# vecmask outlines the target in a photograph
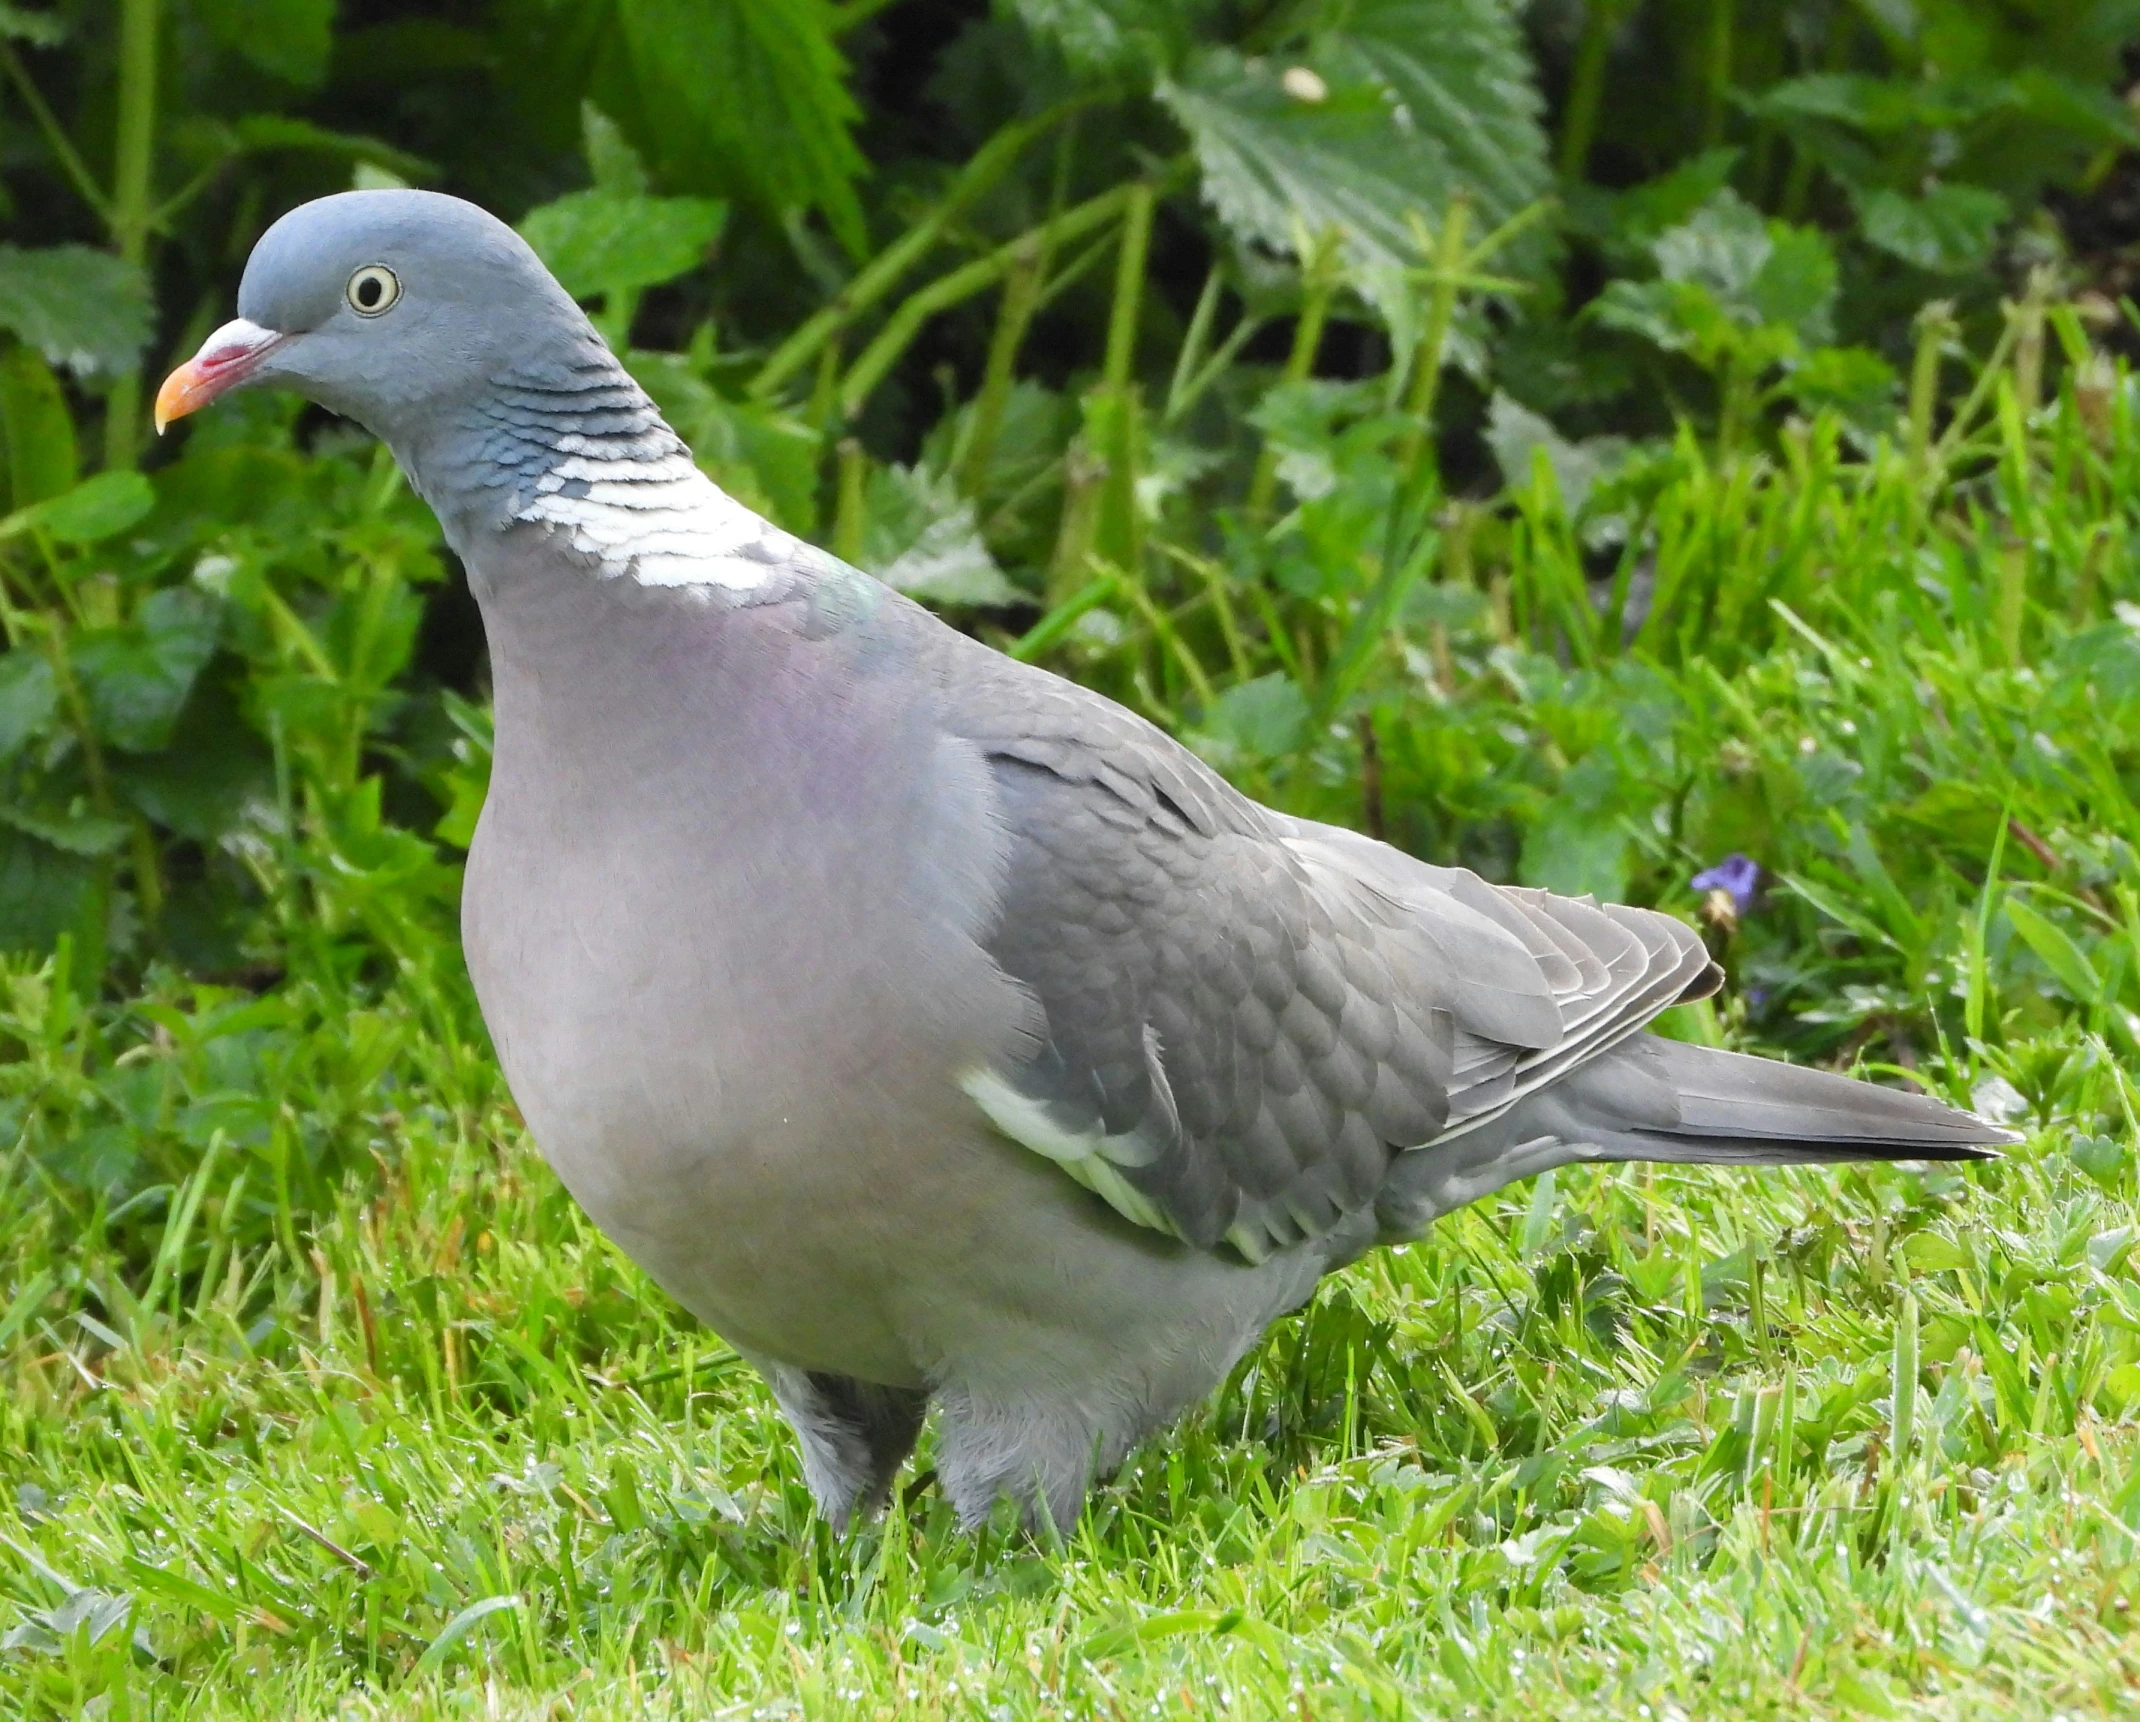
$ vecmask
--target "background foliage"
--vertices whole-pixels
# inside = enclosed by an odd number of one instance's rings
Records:
[[[1395,1713],[1408,1689],[1486,1708],[2116,1706],[2126,1684],[2140,1328],[2129,1263],[2140,1047],[2139,442],[2127,369],[2140,204],[2128,79],[2140,0],[1297,0],[505,0],[439,9],[299,0],[9,1],[0,36],[0,1338],[17,1523],[0,1511],[0,1693],[30,1708],[469,1703],[482,1680],[637,1709],[639,1685],[842,1706],[1149,1702]],[[1640,1171],[1545,1179],[1325,1291],[1168,1450],[1144,1457],[1063,1555],[958,1539],[928,1495],[845,1548],[814,1541],[762,1395],[581,1226],[519,1138],[458,964],[454,896],[489,757],[480,629],[429,516],[366,438],[286,399],[241,396],[154,446],[144,387],[226,316],[251,241],[291,203],[351,183],[449,188],[516,220],[727,488],[1010,650],[1088,680],[1176,731],[1254,794],[1507,879],[1636,898],[1701,920],[1735,982],[1673,1031],[1904,1073],[2032,1127],[2030,1147],[1972,1180],[1879,1169],[1748,1182]]]

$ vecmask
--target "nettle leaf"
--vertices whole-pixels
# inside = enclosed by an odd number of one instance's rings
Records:
[[[270,800],[273,790],[272,757],[258,733],[245,721],[234,694],[211,678],[198,686],[186,702],[162,752],[142,758],[115,757],[109,764],[115,789],[133,807],[176,834],[205,843],[215,841],[239,825],[249,804]]]
[[[36,525],[60,543],[79,546],[94,544],[123,533],[144,518],[155,505],[155,493],[148,479],[134,471],[116,471],[95,475],[62,494],[19,511],[0,526],[0,532]]]
[[[55,812],[11,802],[0,809],[0,821],[70,854],[91,857],[112,853],[126,841],[132,829],[126,820],[80,807]]]
[[[40,952],[50,950],[58,936],[79,925],[95,875],[95,863],[0,822],[0,948]]]
[[[1716,148],[1693,157],[1655,179],[1616,192],[1578,181],[1565,189],[1568,227],[1601,248],[1615,268],[1636,268],[1652,256],[1655,243],[1664,232],[1689,220],[1701,206],[1726,187],[1743,153],[1735,148]]]
[[[1855,428],[1870,435],[1893,426],[1898,383],[1893,367],[1877,353],[1862,347],[1820,347],[1790,366],[1789,391],[1803,406],[1832,408]]]
[[[219,632],[219,605],[206,594],[191,588],[171,588],[154,593],[142,603],[133,621],[119,627],[91,631],[77,638],[73,659],[98,733],[114,746],[130,752],[154,752],[167,744],[195,680],[214,652]]]
[[[683,197],[658,197],[592,189],[572,193],[530,211],[518,227],[523,237],[575,298],[635,290],[668,282],[700,265],[724,226],[728,207],[720,201]]]
[[[1074,71],[1086,76],[1136,73],[1152,77],[1179,63],[1198,26],[1214,9],[1209,0],[1010,0],[1009,7],[1033,35],[1054,44]]]
[[[41,654],[24,646],[0,655],[0,762],[12,757],[27,741],[47,727],[57,713],[58,699],[56,680],[49,661]]]
[[[1614,282],[1601,301],[1600,316],[1670,346],[1660,328],[1675,322],[1701,346],[1707,339],[1698,322],[1705,305],[1713,305],[1733,322],[1746,327],[1777,326],[1813,343],[1826,339],[1838,284],[1836,261],[1827,241],[1813,230],[1768,220],[1727,188],[1708,201],[1691,220],[1662,234],[1653,248],[1664,286],[1699,290],[1699,294],[1654,291],[1659,284]]]
[[[230,124],[228,134],[233,142],[249,150],[306,153],[369,164],[384,169],[406,184],[437,178],[439,169],[426,159],[365,135],[336,131],[290,115],[263,113],[243,116]]]
[[[1497,0],[1364,0],[1346,15],[1345,28],[1320,34],[1295,64],[1213,48],[1158,91],[1195,144],[1207,196],[1223,222],[1242,240],[1294,254],[1334,229],[1367,294],[1392,318],[1405,316],[1416,293],[1405,274],[1421,262],[1417,223],[1438,225],[1457,194],[1471,198],[1481,230],[1496,226],[1542,195],[1551,181],[1539,99],[1514,15]],[[1520,272],[1542,261],[1543,242],[1533,239],[1496,259],[1496,267]]]
[[[15,341],[0,346],[0,443],[5,443],[8,505],[15,510],[63,493],[75,486],[80,468],[74,423],[58,380],[47,362],[33,349]]]
[[[1632,851],[1623,812],[1624,796],[1619,771],[1611,759],[1595,751],[1568,770],[1559,793],[1549,800],[1525,836],[1517,870],[1521,883],[1572,896],[1590,894],[1614,902],[1626,896]]]
[[[334,0],[192,0],[192,10],[212,39],[264,71],[302,88],[314,88],[324,79],[331,50]]]
[[[1283,672],[1272,672],[1223,690],[1205,717],[1203,740],[1220,744],[1210,751],[1223,763],[1258,762],[1280,758],[1297,750],[1305,735],[1310,715],[1309,703],[1297,685]]]
[[[820,209],[851,251],[866,248],[865,223],[854,185],[867,165],[850,136],[860,111],[845,86],[846,65],[835,43],[836,17],[824,0],[617,0],[623,59],[610,64],[602,81],[626,86],[602,91],[602,102],[663,180],[687,188],[744,193],[775,217],[806,209]]]
[[[1631,445],[1619,436],[1602,436],[1578,440],[1567,439],[1543,416],[1533,412],[1498,390],[1489,403],[1486,440],[1509,487],[1523,486],[1530,480],[1537,455],[1542,453],[1552,472],[1567,514],[1579,515],[1593,490],[1625,465]]]
[[[896,589],[929,602],[974,606],[998,606],[1022,601],[1024,595],[1007,580],[983,541],[972,501],[959,496],[951,480],[922,467],[881,466],[871,474],[865,492],[865,521],[861,554],[862,567]]]
[[[147,278],[139,268],[109,254],[83,246],[69,245],[31,250],[0,243],[0,325],[43,353],[47,360],[76,372],[116,375],[133,369],[151,334],[152,304]]]
[[[1916,198],[1886,188],[1867,191],[1856,200],[1860,226],[1866,241],[1916,267],[1935,273],[1958,273],[1981,268],[1989,258],[2000,228],[2012,212],[2008,201],[1997,192],[1974,186],[1942,183]]]

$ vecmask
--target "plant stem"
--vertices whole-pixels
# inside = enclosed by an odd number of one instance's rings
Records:
[[[1703,147],[1712,149],[1723,142],[1733,68],[1736,0],[1710,0],[1710,28],[1705,83],[1706,100],[1703,133]]]
[[[838,446],[838,474],[833,553],[852,566],[858,564],[863,551],[865,500],[866,456],[860,443],[852,437],[842,439]]]
[[[1327,315],[1338,281],[1337,260],[1339,235],[1332,229],[1316,243],[1305,270],[1303,302],[1282,379],[1282,386],[1303,384],[1312,373]],[[1277,452],[1266,438],[1252,476],[1245,509],[1252,522],[1265,519],[1276,487]]]
[[[1559,148],[1559,169],[1564,179],[1575,181],[1584,177],[1597,130],[1611,40],[1622,20],[1626,0],[1589,0],[1575,59]]]
[[[1034,627],[1007,648],[1008,656],[1023,662],[1032,661],[1064,638],[1082,616],[1114,594],[1117,583],[1113,575],[1103,573],[1051,609]]]
[[[1415,492],[1431,456],[1434,441],[1432,421],[1442,367],[1466,258],[1466,235],[1470,212],[1469,202],[1460,196],[1450,202],[1436,242],[1429,271],[1430,295],[1425,325],[1414,364],[1406,410],[1411,422],[1400,451],[1399,463],[1405,475],[1406,494]]]
[[[1208,718],[1216,702],[1216,691],[1201,663],[1180,636],[1167,615],[1153,600],[1135,571],[1118,568],[1103,561],[1099,565],[1102,573],[1115,579],[1116,588],[1145,619],[1162,651],[1173,659],[1189,682],[1199,704],[1201,715]]]
[[[1102,491],[1108,476],[1107,462],[1084,447],[1081,441],[1072,444],[1064,468],[1064,488],[1058,532],[1047,582],[1047,596],[1051,609],[1062,604],[1086,583],[1098,523]]]
[[[1170,380],[1162,416],[1170,422],[1178,411],[1178,404],[1195,369],[1202,361],[1223,286],[1223,272],[1216,263],[1209,271],[1182,342]]]
[[[808,319],[765,360],[748,385],[750,394],[763,398],[807,365],[844,325],[882,299],[938,240],[951,222],[1004,176],[1031,142],[1090,100],[1082,97],[1059,104],[1039,116],[1004,126],[964,165],[936,206],[860,270],[827,306]]]
[[[843,414],[851,422],[929,317],[983,291],[1006,273],[1029,235],[1021,235],[998,249],[941,277],[908,296],[893,313],[884,328],[856,360],[840,389],[839,402]],[[1053,222],[1055,241],[1078,237],[1112,219],[1122,211],[1133,188],[1119,185],[1065,212]]]
[[[2033,417],[2042,406],[2042,382],[2046,307],[2051,291],[2051,276],[2049,270],[2039,267],[2031,270],[2022,302],[2010,312],[2016,326],[2013,368],[2015,390],[2024,419]]]
[[[118,109],[115,134],[113,192],[109,224],[114,247],[123,261],[138,269],[145,265],[153,211],[151,197],[157,73],[157,37],[160,0],[120,0]],[[141,380],[138,369],[118,379],[106,400],[106,465],[114,470],[133,467],[137,453]]]
[[[0,65],[16,89],[54,157],[76,191],[103,222],[110,224],[111,203],[32,80],[11,43],[0,37]]]
[[[1014,382],[1016,358],[1036,308],[1049,252],[1046,229],[1030,236],[1006,274],[996,323],[993,330],[982,386],[975,404],[968,443],[960,464],[960,489],[967,497],[978,497],[985,488],[996,441]]]
[[[1940,365],[1946,343],[1957,327],[1950,302],[1932,300],[1918,312],[1908,407],[1907,443],[1910,466],[1920,485],[1930,476],[1933,416],[1936,411]]]
[[[1110,315],[1103,371],[1103,386],[1118,390],[1128,382],[1132,368],[1155,199],[1154,188],[1148,181],[1133,183],[1124,212],[1118,256],[1118,267]]]

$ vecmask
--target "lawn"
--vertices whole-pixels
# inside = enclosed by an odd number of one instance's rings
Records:
[[[38,1718],[950,1716],[2068,1717],[2140,1713],[2140,1108],[2140,342],[2138,0],[614,0],[25,2],[0,11],[0,1713]],[[467,588],[391,459],[346,423],[252,392],[152,439],[154,382],[232,310],[246,252],[277,213],[320,193],[409,182],[461,192],[512,220],[727,490],[1007,651],[1093,685],[1178,735],[1250,794],[1494,878],[1654,905],[1698,928],[1732,979],[1664,1031],[1924,1087],[2023,1132],[2003,1160],[1959,1168],[1573,1169],[1517,1186],[1333,1277],[1176,1430],[1138,1451],[1061,1540],[957,1527],[922,1450],[887,1515],[838,1539],[812,1516],[793,1443],[756,1376],[588,1226],[541,1160],[502,1085],[459,955],[458,881],[491,758],[485,656]]]
[[[1683,438],[1642,500],[1651,548],[1621,584],[1684,627],[1634,627],[1585,571],[1545,453],[1531,488],[1471,534],[1391,611],[1392,673],[1371,710],[1376,773],[1307,746],[1282,762],[1202,739],[1246,783],[1293,806],[1381,822],[1417,847],[1643,895],[1702,924],[1735,977],[1721,1004],[1676,1012],[1672,1031],[1909,1079],[2012,1120],[2027,1139],[1995,1165],[1744,1173],[1634,1166],[1565,1172],[1517,1187],[1335,1277],[1174,1434],[1139,1451],[1059,1547],[997,1522],[965,1535],[921,1467],[887,1517],[841,1541],[812,1518],[792,1443],[755,1376],[590,1228],[534,1152],[492,1067],[442,908],[451,892],[385,837],[291,866],[289,972],[264,990],[152,969],[136,998],[85,1003],[60,956],[11,962],[0,995],[0,1101],[20,1138],[0,1162],[0,1414],[11,1504],[0,1507],[0,1695],[22,1713],[124,1716],[906,1714],[2072,1715],[2130,1713],[2140,1672],[2129,1615],[2140,1592],[2140,1284],[2133,1271],[2140,924],[2140,609],[2128,538],[2140,513],[2140,439],[2122,373],[2027,412],[1991,370],[1978,420],[1957,419],[1937,496],[1906,436],[1846,456],[1833,430],[1788,430],[1780,456],[1716,461]],[[1764,870],[1744,912],[1689,882],[1729,844]],[[348,449],[357,509],[401,509],[369,451]],[[1543,790],[1518,762],[1587,760]],[[456,757],[481,764],[480,713]]]

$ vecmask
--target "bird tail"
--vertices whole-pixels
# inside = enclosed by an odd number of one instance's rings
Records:
[[[1763,1166],[1890,1160],[1961,1161],[1997,1158],[1997,1149],[2018,1140],[2015,1134],[1926,1096],[1814,1069],[1638,1034],[1487,1120],[1399,1156],[1376,1206],[1384,1238],[1415,1236],[1432,1220],[1518,1179],[1574,1162],[1639,1161]]]
[[[1920,1093],[1885,1087],[1812,1068],[1646,1036],[1628,1046],[1651,1076],[1668,1085],[1676,1100],[1676,1119],[1658,1119],[1652,1107],[1630,1107],[1620,1129],[1608,1131],[1627,1151],[1617,1157],[1691,1163],[1794,1164],[1901,1159],[1963,1161],[1996,1158],[1996,1148],[2018,1141],[2017,1135]],[[1569,1094],[1568,1099],[1598,1101],[1609,1096]],[[1604,1088],[1616,1072],[1599,1069]]]

